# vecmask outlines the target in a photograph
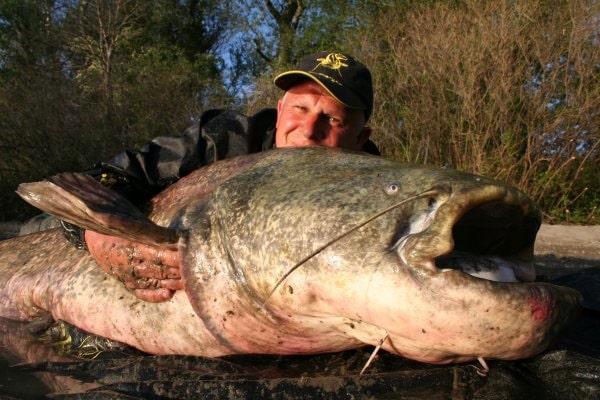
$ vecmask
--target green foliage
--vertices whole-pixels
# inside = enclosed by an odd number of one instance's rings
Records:
[[[81,66],[74,64],[74,82],[86,103],[95,103],[102,122],[107,123],[116,136],[112,141],[125,143],[129,146],[138,146],[154,136],[181,132],[207,103],[228,103],[221,85],[216,84],[220,79],[217,63],[212,53],[223,33],[223,26],[218,22],[224,20],[217,1],[204,1],[192,0],[185,2],[173,0],[135,1],[123,2],[122,7],[109,7],[107,3],[100,0],[77,7],[71,14],[69,49],[73,60],[86,60]]]
[[[230,75],[231,91],[235,93],[254,91],[260,93],[271,92],[270,88],[261,85],[271,86],[268,80],[276,73],[294,65],[304,56],[318,51],[333,50],[346,50],[354,38],[364,35],[366,26],[375,14],[379,1],[373,0],[364,1],[350,0],[286,0],[274,1],[252,0],[231,0],[231,10],[237,10],[237,14],[233,19],[239,22],[233,26],[232,39],[227,46],[232,63],[234,72]],[[273,99],[244,99],[244,101],[267,103]]]
[[[367,39],[356,42],[353,52],[372,67],[375,80],[376,102],[372,124],[376,140],[387,157],[413,162],[448,166],[489,176],[517,185],[532,196],[543,208],[548,222],[590,223],[597,220],[596,191],[599,182],[597,170],[600,139],[600,83],[598,72],[600,61],[597,21],[600,10],[599,2],[574,1],[540,2],[536,1],[504,2],[466,0],[461,1],[411,2],[390,3],[377,17],[371,29],[380,34],[375,41]]]
[[[82,171],[126,148],[136,147],[158,135],[178,134],[184,130],[204,107],[229,104],[230,100],[220,83],[220,75],[214,54],[225,29],[219,1],[137,0],[43,1],[11,1],[0,2],[0,149],[4,156],[0,160],[0,200],[3,204],[0,219],[20,217],[35,211],[24,205],[13,193],[19,182],[37,180],[61,171]]]
[[[375,109],[370,121],[375,139],[385,156],[403,161],[449,166],[486,175],[520,186],[542,206],[547,222],[598,223],[600,190],[597,166],[600,152],[600,38],[597,26],[600,2],[579,0],[505,2],[465,0],[392,1],[386,0],[86,0],[0,0],[0,152],[0,220],[19,218],[35,212],[12,194],[18,183],[40,179],[60,171],[82,171],[128,147],[137,147],[154,136],[180,133],[205,108],[236,106],[249,112],[275,105],[282,92],[272,84],[273,75],[295,63],[301,57],[320,50],[345,50],[371,67],[375,86]]]

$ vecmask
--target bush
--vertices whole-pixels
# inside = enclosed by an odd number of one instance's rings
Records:
[[[600,3],[580,1],[535,1],[505,2],[468,0],[457,1],[398,3],[382,11],[371,30],[378,32],[378,41],[364,40],[356,45],[355,54],[371,67],[375,80],[376,104],[372,122],[376,140],[385,156],[403,161],[447,166],[489,176],[519,186],[541,205],[547,222],[598,223],[597,200],[600,196],[597,169],[599,154],[600,130],[600,32],[598,26]]]

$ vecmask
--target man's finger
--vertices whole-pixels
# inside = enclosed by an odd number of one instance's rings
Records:
[[[152,278],[161,280],[172,279],[179,279],[180,275],[179,268],[161,264],[157,264],[152,261],[141,259],[131,261],[131,266],[127,265],[124,272],[126,273],[126,268],[130,268],[129,275],[136,277]]]
[[[142,289],[146,289],[155,290],[162,289],[179,290],[183,289],[183,282],[179,279],[170,279],[160,280],[152,278],[138,278],[134,279],[126,279],[122,281],[126,288],[131,290]]]
[[[180,260],[178,251],[132,242],[128,240],[91,231],[86,231],[85,237],[90,253],[104,271],[114,275],[121,280],[128,282],[140,277],[159,279],[176,279],[180,278],[179,266]]]
[[[165,279],[160,281],[160,287],[163,288],[173,290],[182,290],[184,289],[183,282],[181,279]]]
[[[161,288],[157,289],[137,289],[132,291],[134,295],[141,300],[154,303],[167,301],[171,299],[175,292],[172,290]]]
[[[155,279],[147,278],[139,278],[135,279],[128,279],[123,281],[126,288],[130,290],[143,289],[148,289],[155,290],[160,287],[159,281]]]

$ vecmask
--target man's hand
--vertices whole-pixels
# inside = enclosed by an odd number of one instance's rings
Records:
[[[147,245],[112,236],[104,235],[93,231],[85,230],[85,241],[90,253],[104,271],[114,276],[120,281],[140,299],[150,302],[160,302],[170,300],[176,291],[183,288],[179,269],[180,263],[178,250],[171,250],[156,246]]]

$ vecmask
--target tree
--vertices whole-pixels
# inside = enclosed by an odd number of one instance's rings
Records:
[[[0,199],[4,205],[3,211],[11,205],[21,203],[13,193],[18,183],[30,177],[38,179],[59,168],[67,168],[77,163],[71,163],[77,156],[64,161],[58,157],[65,143],[72,142],[70,125],[76,123],[75,111],[70,102],[71,95],[63,69],[62,46],[57,38],[62,22],[63,1],[5,0],[0,5],[0,131],[0,150],[3,154],[0,158]]]
[[[183,130],[207,103],[223,103],[227,101],[219,85],[220,79],[215,58],[212,53],[218,45],[225,27],[218,1],[136,0],[92,0],[80,3],[69,12],[68,41],[71,60],[75,60],[72,66],[75,75],[74,80],[87,104],[94,104],[97,110],[95,117],[98,125],[104,127],[104,136],[113,136],[112,142],[138,144],[160,134],[174,134]]]
[[[138,147],[152,137],[182,132],[205,107],[225,105],[230,101],[223,89],[215,55],[225,28],[223,9],[217,0],[152,0],[62,0],[6,0],[0,3],[0,147],[3,153],[0,163],[2,203],[22,204],[13,193],[18,183],[40,179],[60,171],[82,171],[128,147]]]
[[[68,46],[74,60],[81,60],[80,66],[73,62],[72,67],[77,79],[84,91],[99,95],[98,105],[103,107],[98,109],[100,115],[109,121],[114,118],[115,111],[115,84],[118,74],[115,70],[126,56],[121,50],[124,46],[124,42],[132,40],[140,31],[139,23],[144,13],[149,11],[147,7],[148,3],[135,0],[92,0],[77,2],[69,13],[68,35],[69,39]]]
[[[371,29],[380,33],[376,42],[366,38],[358,43],[355,53],[371,66],[375,81],[375,109],[371,123],[378,143],[386,156],[404,161],[448,166],[493,177],[519,186],[541,205],[550,221],[590,222],[597,218],[600,195],[596,168],[600,152],[600,101],[598,21],[600,3],[583,1],[538,1],[502,2],[465,0],[461,1],[416,2],[391,4],[380,13]]]
[[[233,93],[251,93],[255,90],[262,94],[270,93],[269,82],[275,72],[294,65],[302,57],[318,51],[335,50],[345,50],[358,32],[360,25],[368,23],[376,8],[373,1],[336,0],[232,0],[230,7],[232,14],[231,19],[238,22],[233,26],[226,49],[232,72],[227,76],[230,85],[229,90]]]

